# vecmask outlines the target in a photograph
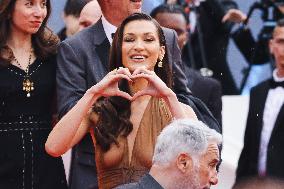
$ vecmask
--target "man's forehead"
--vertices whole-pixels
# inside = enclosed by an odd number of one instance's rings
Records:
[[[207,153],[206,151],[207,156],[208,156],[213,159],[218,159],[219,161],[219,151],[217,143],[210,143],[208,144]]]
[[[284,38],[284,27],[281,27],[277,26],[274,30],[273,35],[274,39],[276,37],[282,37],[283,36]]]

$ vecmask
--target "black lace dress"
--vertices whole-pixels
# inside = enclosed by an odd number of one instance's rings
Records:
[[[45,151],[44,145],[51,130],[51,109],[55,91],[55,75],[56,64],[53,58],[44,62],[37,59],[30,67],[29,72],[30,78],[34,85],[34,89],[31,93],[30,97],[27,97],[27,92],[23,90],[23,82],[26,72],[13,65],[7,67],[0,67],[0,189],[66,189],[67,187],[62,159],[49,156]]]

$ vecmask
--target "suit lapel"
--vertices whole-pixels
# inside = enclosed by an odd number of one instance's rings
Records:
[[[96,50],[100,59],[102,63],[106,69],[107,70],[109,70],[108,66],[109,60],[109,58],[110,44],[107,38],[106,37],[102,44],[100,44],[96,46]]]
[[[259,119],[257,119],[256,123],[257,129],[257,133],[256,131],[259,141],[263,125],[263,117],[265,105],[269,89],[269,82],[266,82],[263,88],[260,90],[259,91],[258,95],[255,96],[255,103],[256,101],[259,105],[257,107],[257,111],[259,115],[258,114]]]
[[[282,105],[282,106],[276,120],[275,126],[279,126],[284,123],[282,121],[284,117],[284,105]]]
[[[280,128],[284,126],[283,123],[284,125],[284,104],[283,104],[280,110],[276,119],[275,123],[271,136],[272,139],[275,132],[276,134],[277,130],[278,132]]]
[[[95,49],[99,57],[101,62],[108,71],[108,62],[109,58],[110,44],[107,38],[103,27],[102,20],[100,19],[97,24],[95,24],[93,39],[93,42],[95,46]]]

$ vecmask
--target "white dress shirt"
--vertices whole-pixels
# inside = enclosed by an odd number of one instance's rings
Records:
[[[115,33],[117,29],[117,27],[108,22],[104,16],[102,14],[102,22],[103,28],[108,39],[110,43],[111,46],[112,43],[112,33]]]
[[[189,17],[190,29],[190,33],[194,33],[196,28],[197,22],[197,16],[196,12],[192,10],[191,12],[190,10]],[[206,0],[194,0],[196,1],[192,1],[192,5],[189,6],[193,6],[196,7],[200,6],[200,3]]]
[[[272,132],[277,118],[280,110],[284,102],[284,88],[283,88],[279,86],[273,89],[269,89],[265,105],[263,116],[263,127],[261,132],[261,136],[259,150],[258,167],[258,171],[259,175],[264,176],[265,176],[266,171],[267,157],[267,150],[271,135]],[[277,82],[279,82],[284,81],[284,77],[281,78],[276,75],[277,70],[273,70],[273,79]]]

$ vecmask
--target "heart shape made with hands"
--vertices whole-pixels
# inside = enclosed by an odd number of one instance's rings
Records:
[[[114,82],[118,84],[119,80],[125,79],[129,81],[133,86],[136,79],[142,78],[148,81],[147,86],[141,90],[132,95],[122,91],[118,88],[117,89],[115,96],[121,96],[121,97],[129,99],[131,101],[133,101],[137,98],[144,95],[147,95],[159,97],[162,96],[160,92],[160,90],[164,88],[162,87],[167,87],[155,73],[154,71],[147,70],[146,68],[142,67],[143,68],[138,68],[131,74],[127,68],[122,68],[116,69],[109,73],[109,74],[113,75],[114,79]],[[140,84],[143,85],[143,83]]]

